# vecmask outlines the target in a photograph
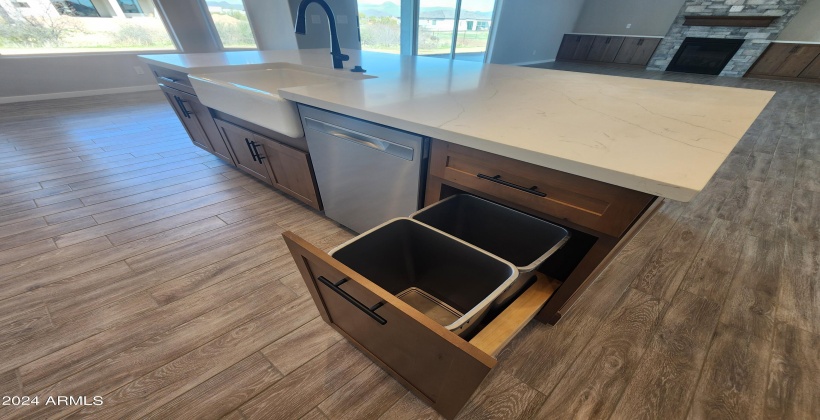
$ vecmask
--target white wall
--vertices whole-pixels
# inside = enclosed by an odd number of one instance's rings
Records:
[[[820,42],[820,0],[808,0],[778,36],[778,40],[809,42]]]
[[[583,4],[583,0],[504,0],[500,5],[499,15],[497,21],[496,35],[489,61],[493,63],[506,64],[514,64],[554,60],[562,39],[563,34],[573,31]]]
[[[678,13],[686,0],[586,0],[574,29],[574,32],[585,33],[662,36],[666,35]],[[631,24],[631,28],[626,28],[626,24]]]
[[[156,88],[156,82],[147,68],[136,56],[142,53],[131,53],[57,54],[33,56],[0,56],[0,103],[54,97],[81,96],[73,92],[84,92],[88,94],[129,91]],[[218,46],[209,33],[209,28],[202,11],[198,6],[197,0],[159,0],[158,4],[165,12],[169,20],[173,22],[176,37],[186,52],[203,52],[216,51]],[[135,71],[135,65],[143,69],[142,76]]]
[[[157,84],[146,66],[136,58],[136,54],[90,54],[88,55],[60,55],[31,57],[19,56],[14,57],[6,56],[0,57],[0,103],[21,100],[44,99],[48,97],[43,95],[82,91],[107,90],[111,92],[147,89]],[[142,68],[144,74],[140,75],[134,70],[135,65]],[[28,98],[18,98],[22,96],[32,96]]]

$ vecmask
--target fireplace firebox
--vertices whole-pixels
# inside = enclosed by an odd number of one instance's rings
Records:
[[[702,38],[687,37],[683,42],[665,71],[693,73],[712,75],[719,75],[724,68],[740,48],[745,40],[741,39]]]

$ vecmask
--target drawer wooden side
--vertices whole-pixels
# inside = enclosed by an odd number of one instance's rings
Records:
[[[462,186],[469,190],[480,191],[490,196],[594,230],[615,237],[622,235],[634,221],[636,216],[653,199],[651,195],[523,162],[470,148],[434,139],[431,151],[430,174],[453,184]]]
[[[496,363],[495,359],[446,329],[319,249],[290,232],[286,232],[283,236],[323,319],[337,330],[365,354],[417,396],[447,418],[454,418]],[[334,283],[347,279],[339,288],[367,308],[387,322],[382,324],[326,285],[321,279]]]
[[[173,70],[162,67],[149,64],[148,66],[154,75],[158,83],[167,86],[177,89],[192,95],[196,95],[186,73]]]

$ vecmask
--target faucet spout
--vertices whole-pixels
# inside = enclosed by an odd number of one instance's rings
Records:
[[[295,27],[295,33],[304,35],[306,32],[306,9],[309,4],[315,3],[322,7],[328,17],[331,42],[331,53],[334,68],[339,69],[343,68],[343,62],[349,60],[349,56],[341,52],[337,31],[335,17],[333,11],[325,0],[302,0],[298,8]]]

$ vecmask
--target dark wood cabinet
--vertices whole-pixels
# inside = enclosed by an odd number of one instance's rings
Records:
[[[149,65],[157,80],[161,89],[189,135],[192,142],[197,146],[212,153],[227,162],[233,164],[233,158],[227,146],[224,142],[214,121],[210,110],[199,101],[192,88],[186,74],[171,70]]]
[[[745,76],[786,80],[815,81],[820,80],[820,45],[812,44],[778,43],[772,43],[763,53],[748,71]]]
[[[562,61],[563,60],[572,60],[578,45],[580,41],[581,37],[577,35],[565,34],[556,56],[556,60]]]
[[[214,119],[225,141],[230,147],[238,168],[264,182],[317,209],[321,210],[321,204],[308,153],[294,148],[229,122],[218,119]]]
[[[595,40],[595,36],[587,35],[580,35],[579,38],[576,49],[573,54],[572,59],[575,60],[586,60],[588,54]]]
[[[570,240],[555,258],[561,268],[554,270],[542,266],[543,273],[563,283],[536,317],[543,322],[556,323],[590,282],[601,272],[608,262],[648,219],[660,202],[655,196],[523,162],[475,149],[438,140],[432,140],[424,205],[429,205],[453,194],[466,193],[476,195],[563,226],[573,232]],[[497,177],[505,183],[488,181]]]
[[[798,45],[791,49],[789,55],[778,69],[773,74],[777,76],[786,77],[798,77],[814,60],[820,53],[820,45]]]
[[[596,36],[591,48],[586,58],[587,61],[606,62],[613,62],[620,48],[624,41],[624,37],[618,36]]]
[[[820,54],[806,68],[800,73],[799,77],[807,79],[820,79]]]
[[[778,44],[774,43],[769,45],[769,46],[753,65],[747,73],[747,75],[773,75],[779,66],[785,61],[793,47],[791,44]]]
[[[283,136],[270,130],[209,108],[199,101],[186,73],[153,65],[149,65],[161,89],[195,145],[210,152],[236,166],[244,172],[280,190],[318,210],[322,209],[321,202],[310,158],[304,137],[294,138]]]
[[[229,146],[235,158],[235,163],[238,168],[266,183],[273,184],[272,178],[272,170],[269,157],[264,145],[255,138],[255,133],[230,123],[217,119],[216,124],[220,131],[224,140]]]
[[[213,153],[213,148],[210,143],[205,132],[200,123],[198,118],[189,107],[190,101],[189,95],[175,89],[160,84],[161,89],[188,133],[191,140],[195,145],[208,151]],[[186,107],[185,99],[182,98],[184,94],[188,100],[188,107]]]
[[[639,37],[604,35],[585,35],[565,34],[556,57],[557,61],[585,61],[603,63],[614,63],[641,66],[646,66],[662,38],[648,37]]]
[[[631,37],[627,37],[622,44],[613,62],[615,63],[646,66],[655,50],[660,42],[660,38]]]
[[[425,201],[429,205],[453,193],[465,192],[480,196],[540,217],[584,230],[572,233],[582,242],[590,242],[590,246],[582,249],[568,243],[562,248],[583,255],[570,274],[561,280],[545,272],[536,272],[529,286],[496,315],[478,323],[474,336],[461,337],[420,312],[377,284],[291,232],[286,232],[283,237],[323,320],[343,335],[346,339],[423,401],[449,420],[456,416],[496,363],[498,354],[532,319],[555,322],[589,282],[647,221],[659,202],[654,196],[534,165],[482,151],[437,140],[432,140]],[[498,175],[505,183],[491,182],[476,175],[481,173]]]
[[[272,182],[279,189],[317,209],[321,209],[321,205],[310,160],[308,153],[272,140],[261,140],[272,153],[268,154],[273,172]]]

